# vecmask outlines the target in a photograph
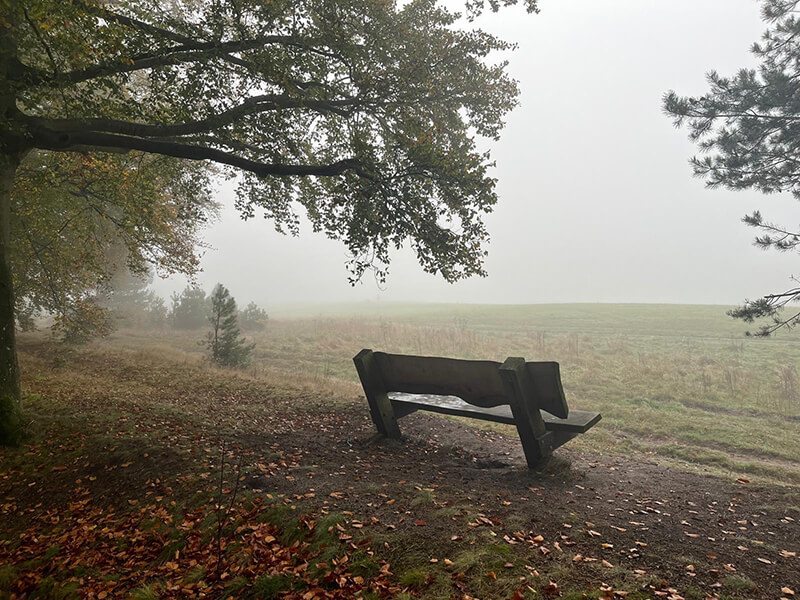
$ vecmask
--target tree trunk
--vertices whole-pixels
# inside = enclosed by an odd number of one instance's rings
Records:
[[[24,137],[18,129],[9,126],[11,116],[16,110],[16,85],[8,75],[17,65],[17,47],[15,38],[16,20],[19,14],[18,0],[0,1],[0,21],[4,26],[0,27],[0,445],[15,444],[20,440],[22,425],[20,411],[21,395],[15,336],[15,307],[11,266],[11,195],[18,166],[26,151]]]
[[[10,222],[11,196],[17,165],[16,158],[8,155],[0,155],[0,444],[13,444],[18,442],[21,431],[19,370],[16,352],[14,303],[13,284],[11,271]]]

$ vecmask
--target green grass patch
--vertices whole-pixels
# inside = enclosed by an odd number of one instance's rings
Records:
[[[752,580],[745,576],[736,574],[738,575],[731,575],[724,578],[721,582],[724,588],[724,589],[735,592],[739,592],[752,591],[758,589],[758,586]]]
[[[277,575],[275,576],[260,576],[254,581],[253,585],[248,594],[250,598],[262,600],[273,600],[278,598],[282,592],[288,591],[292,589],[292,584],[290,579],[283,575]]]
[[[146,584],[135,589],[130,593],[129,600],[159,600],[160,597],[155,584]]]
[[[17,569],[12,565],[0,565],[0,591],[8,591],[17,577]]]

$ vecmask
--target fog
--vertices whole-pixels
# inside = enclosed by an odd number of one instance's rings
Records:
[[[218,199],[224,206],[220,220],[204,232],[208,245],[197,282],[208,291],[217,281],[227,285],[241,305],[252,300],[268,308],[281,304],[374,300],[491,303],[635,302],[732,304],[789,286],[794,267],[793,256],[760,251],[751,244],[756,231],[741,223],[741,216],[759,208],[768,220],[795,224],[792,197],[706,189],[702,181],[693,178],[687,159],[696,152],[683,130],[676,130],[661,109],[661,97],[669,88],[688,95],[706,91],[705,73],[713,68],[725,74],[755,62],[747,50],[765,28],[754,0],[612,0],[541,0],[541,14],[528,16],[518,7],[481,18],[478,25],[520,46],[509,56],[511,73],[521,84],[520,104],[510,116],[500,141],[492,145],[500,202],[486,220],[491,236],[486,277],[451,284],[422,272],[410,250],[395,252],[387,283],[381,288],[369,275],[355,288],[347,283],[345,247],[303,227],[297,239],[276,234],[270,222],[259,218],[245,222],[235,213],[231,188],[221,187]],[[154,281],[154,288],[165,296],[187,284],[183,277]]]

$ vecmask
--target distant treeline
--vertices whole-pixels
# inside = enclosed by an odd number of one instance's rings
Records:
[[[168,325],[177,329],[191,330],[207,327],[209,323],[209,316],[212,312],[212,295],[208,295],[199,287],[187,286],[180,294],[174,293],[171,297],[171,305],[166,314],[166,321]],[[268,315],[266,311],[251,301],[245,308],[237,312],[239,325],[243,330],[250,331],[263,330],[266,326]]]
[[[138,327],[170,327],[181,330],[195,330],[207,328],[213,316],[214,308],[212,298],[213,294],[207,294],[202,288],[195,286],[187,286],[182,292],[171,294],[169,307],[163,298],[150,289],[119,289],[105,303],[117,328]],[[254,302],[250,302],[244,309],[236,310],[238,323],[243,331],[256,331],[265,329],[268,319],[268,313]]]

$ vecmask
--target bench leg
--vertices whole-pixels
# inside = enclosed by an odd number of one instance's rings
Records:
[[[551,432],[546,432],[543,436],[522,442],[523,450],[525,455],[528,468],[533,469],[540,468],[545,460],[552,456],[554,445]]]
[[[511,401],[512,412],[525,455],[528,467],[532,469],[541,465],[542,461],[551,456],[555,445],[552,432],[547,431],[538,407],[531,402],[533,390],[525,369],[525,361],[521,358],[508,358],[500,368],[500,374],[507,396]]]
[[[395,413],[382,381],[380,374],[371,350],[365,349],[356,355],[353,359],[369,404],[371,417],[379,433],[390,438],[399,439],[401,436]]]

